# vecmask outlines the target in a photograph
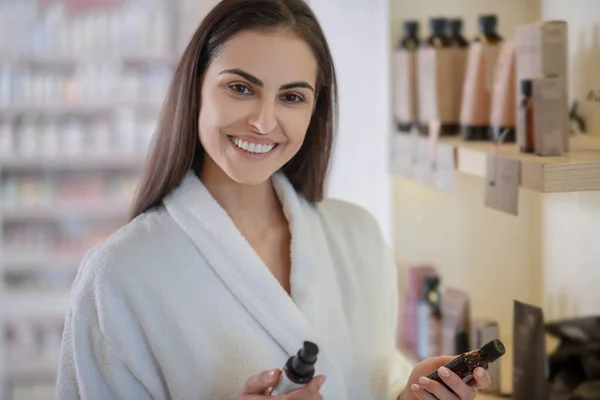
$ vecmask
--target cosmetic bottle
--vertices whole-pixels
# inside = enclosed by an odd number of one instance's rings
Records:
[[[457,126],[453,129],[457,132],[460,130],[459,125],[464,82],[466,71],[469,43],[462,34],[463,22],[462,18],[453,18],[448,21],[447,28],[447,34],[451,41],[452,55],[451,64],[446,68],[452,68],[452,95],[451,110],[452,120],[455,121]]]
[[[275,396],[285,394],[301,388],[310,382],[315,373],[314,366],[317,360],[318,346],[311,342],[305,341],[302,349],[299,350],[297,354],[289,358],[282,370],[279,381],[271,390],[270,395]]]
[[[521,152],[530,153],[534,153],[534,128],[532,88],[532,80],[527,79],[521,81],[521,91],[522,99],[519,108],[519,118],[521,122],[520,124],[523,128],[524,138],[521,142],[523,143],[520,148]]]
[[[497,142],[503,132],[508,131],[505,135],[503,141],[506,143],[514,143],[516,140],[516,109],[517,95],[516,91],[517,87],[516,74],[516,54],[514,42],[504,41],[499,45],[500,49],[494,73],[494,79],[491,96],[490,113],[490,122],[492,139]]]
[[[494,15],[482,15],[479,19],[479,33],[470,46],[467,63],[467,70],[464,83],[460,119],[462,136],[464,140],[489,140],[491,136],[490,121],[490,114],[491,94],[493,85],[495,68],[499,52],[499,45],[503,40],[496,30],[498,18]]]
[[[397,129],[401,132],[409,132],[413,126],[417,118],[417,61],[416,63],[417,52],[420,41],[418,36],[419,32],[419,25],[418,21],[405,21],[403,36],[399,42],[394,52],[394,116]]]
[[[417,340],[418,358],[421,360],[441,355],[441,319],[440,297],[439,288],[440,280],[438,276],[429,276],[424,278],[423,285],[423,296],[417,307],[418,335]]]
[[[460,355],[444,366],[459,376],[466,383],[470,382],[473,378],[473,372],[477,367],[481,367],[487,370],[490,363],[492,363],[506,353],[505,348],[502,342],[498,339],[494,339],[483,346],[480,349],[465,353]],[[443,381],[439,376],[437,371],[436,371],[427,376],[428,378],[443,384],[447,388],[451,390]]]
[[[458,132],[458,120],[453,119],[452,110],[454,87],[453,82],[452,41],[447,35],[447,18],[431,18],[429,22],[431,34],[420,48],[418,54],[417,62],[419,74],[418,73],[419,123],[418,128],[421,134],[427,135],[429,130],[429,123],[434,120],[440,121],[440,135],[451,135]]]

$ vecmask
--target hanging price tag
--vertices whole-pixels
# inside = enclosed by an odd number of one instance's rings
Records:
[[[394,174],[401,177],[407,178],[411,177],[411,146],[411,138],[409,134],[393,133],[391,140],[390,165],[390,171]]]
[[[487,156],[486,165],[486,177],[484,203],[488,207],[513,215],[518,215],[520,174],[520,161],[515,159],[506,158],[499,155],[499,144],[496,144],[494,153]],[[501,142],[505,135],[502,135]]]
[[[434,184],[437,189],[443,192],[453,192],[455,184],[455,150],[453,146],[438,143],[436,151],[436,157],[434,167]]]

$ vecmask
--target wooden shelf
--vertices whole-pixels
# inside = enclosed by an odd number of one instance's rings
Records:
[[[516,144],[505,144],[501,145],[498,152],[500,156],[519,160],[521,165],[520,174],[520,186],[535,191],[545,193],[593,191],[600,191],[600,136],[587,136],[579,135],[571,138],[570,151],[563,156],[553,157],[544,157],[521,153]],[[495,145],[491,142],[467,142],[455,137],[449,138],[440,138],[439,143],[453,148],[455,153],[455,166],[457,171],[484,178],[486,174],[486,162],[487,156],[495,152]],[[407,142],[413,140],[410,135],[395,134],[404,136]],[[411,156],[406,153],[397,155],[397,157]],[[428,138],[417,138],[421,141],[428,141]],[[411,147],[405,145],[403,152]]]
[[[521,187],[544,193],[561,192],[600,191],[600,138],[584,136],[572,137],[570,151],[563,156],[555,157],[544,157],[521,153],[515,144],[505,144],[499,147],[499,155],[519,160],[521,164]],[[465,142],[458,139],[442,139],[441,142],[455,146],[456,150],[457,169],[461,172],[485,178],[486,170],[486,156],[494,153],[494,144],[486,142]]]
[[[55,157],[45,156],[37,157],[39,156],[31,157],[22,156],[0,157],[0,169],[5,170],[68,170],[72,169],[83,170],[106,170],[137,169],[142,168],[145,158],[141,155],[116,155],[104,156],[98,155],[72,156],[64,156],[60,155]]]

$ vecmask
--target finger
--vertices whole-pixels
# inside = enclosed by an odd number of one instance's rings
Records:
[[[457,395],[459,399],[464,400],[471,400],[475,398],[476,394],[474,387],[464,382],[459,376],[443,366],[438,369],[438,373],[440,377],[453,392]]]
[[[434,380],[422,376],[419,380],[419,385],[426,391],[434,395],[436,399],[451,400],[458,400],[458,397],[450,390],[442,384]]]
[[[253,376],[247,379],[243,389],[241,395],[256,394],[264,394],[268,388],[272,387],[277,381],[279,377],[279,369],[274,369],[276,370],[265,371],[258,375]]]
[[[320,394],[320,390],[324,383],[326,379],[325,375],[320,375],[315,377],[304,387],[300,389],[294,391],[285,396],[285,400],[303,400],[307,399],[314,400],[322,400],[322,395]]]
[[[419,385],[415,384],[411,384],[411,390],[414,395],[420,400],[436,400],[436,397]]]
[[[478,389],[484,389],[488,388],[491,384],[491,378],[488,372],[483,368],[479,367],[474,370],[473,377],[474,378],[470,383],[470,385]]]

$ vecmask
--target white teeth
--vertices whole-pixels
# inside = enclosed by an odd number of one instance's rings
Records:
[[[256,153],[261,154],[270,152],[275,146],[275,144],[262,144],[250,143],[243,140],[239,138],[231,138],[232,142],[238,147],[252,153]]]

